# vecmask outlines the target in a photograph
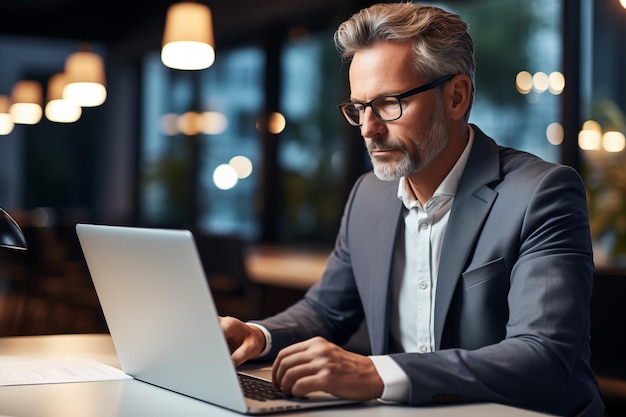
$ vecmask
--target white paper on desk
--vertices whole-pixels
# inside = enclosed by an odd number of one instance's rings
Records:
[[[107,381],[133,378],[118,369],[91,359],[36,359],[0,358],[0,386],[61,383]]]

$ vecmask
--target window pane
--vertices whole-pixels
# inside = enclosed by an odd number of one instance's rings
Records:
[[[581,72],[586,82],[581,92],[583,107],[583,122],[579,136],[579,146],[581,150],[583,165],[583,177],[587,186],[592,236],[594,240],[594,259],[596,267],[626,268],[626,168],[626,82],[624,76],[626,69],[626,50],[623,43],[626,38],[626,26],[624,22],[626,11],[618,2],[597,2],[584,2],[582,17],[583,21],[583,65]]]
[[[223,53],[219,55],[213,68],[203,73],[202,86],[203,109],[223,115],[227,124],[223,131],[214,133],[207,137],[202,150],[200,168],[201,181],[199,199],[200,209],[199,226],[208,231],[237,233],[254,239],[260,232],[255,201],[260,186],[262,157],[256,121],[264,106],[264,54],[257,48],[249,47]],[[246,167],[239,167],[236,161],[249,161],[252,170],[250,173],[240,172],[241,178],[236,178],[236,184],[230,188],[229,184],[217,184],[221,180],[227,182],[228,178],[217,178],[220,172],[227,177],[231,169],[237,170]],[[214,120],[212,127],[218,127],[220,122]]]
[[[257,235],[260,227],[255,216],[253,201],[259,180],[258,169],[261,160],[259,140],[255,125],[264,101],[263,80],[264,58],[262,52],[256,48],[244,47],[220,53],[214,65],[205,71],[171,71],[162,65],[158,56],[152,56],[146,60],[144,94],[145,118],[140,167],[140,218],[143,222],[162,224],[192,224],[205,230],[220,233],[235,233],[251,238]],[[239,176],[235,167],[237,160],[253,170]]]
[[[476,0],[464,3],[455,2],[443,7],[461,14],[470,26],[470,33],[474,40],[477,65],[476,82],[476,99],[469,119],[500,144],[527,151],[554,162],[560,162],[559,148],[548,141],[547,132],[555,129],[557,138],[551,139],[554,143],[559,144],[557,125],[551,125],[560,121],[559,89],[549,88],[549,74],[560,72],[562,59],[561,40],[561,0]],[[517,74],[526,71],[535,81],[528,90],[518,90],[516,83]]]
[[[280,138],[279,155],[284,200],[280,239],[284,241],[299,241],[305,243],[332,243],[336,234],[343,203],[341,192],[342,178],[342,129],[339,124],[345,122],[335,106],[345,99],[345,77],[341,70],[341,64],[332,40],[332,32],[326,31],[321,33],[311,34],[304,39],[284,45],[282,57],[282,80],[280,106],[286,120],[286,127]]]

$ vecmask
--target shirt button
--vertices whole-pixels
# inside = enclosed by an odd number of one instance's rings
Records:
[[[419,229],[421,230],[425,230],[428,229],[429,225],[428,223],[422,223],[419,225]]]
[[[429,285],[427,281],[422,280],[420,281],[419,281],[418,285],[420,289],[427,289]]]
[[[429,349],[426,345],[422,344],[418,347],[420,353],[425,353],[429,351]]]

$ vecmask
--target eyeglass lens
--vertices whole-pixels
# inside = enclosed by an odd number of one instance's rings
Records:
[[[383,121],[392,121],[401,117],[402,113],[402,108],[399,98],[388,96],[373,99],[370,105],[376,116]],[[358,125],[362,124],[362,116],[365,112],[366,104],[362,103],[348,103],[342,107],[342,111],[352,125]]]

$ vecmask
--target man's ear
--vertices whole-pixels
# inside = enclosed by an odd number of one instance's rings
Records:
[[[463,74],[459,74],[448,81],[445,87],[446,96],[449,100],[447,102],[449,114],[452,119],[459,120],[464,118],[471,104],[471,94],[472,86],[471,81],[467,75]]]

